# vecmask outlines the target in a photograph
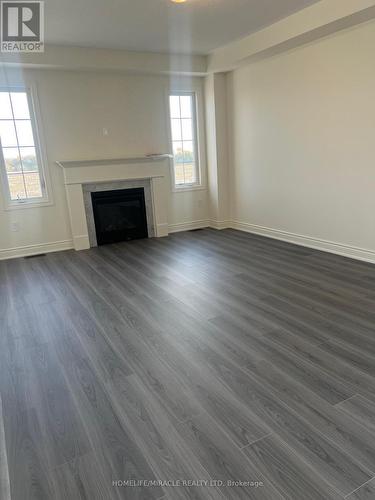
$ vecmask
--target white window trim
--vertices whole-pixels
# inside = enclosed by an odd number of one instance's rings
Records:
[[[44,194],[43,198],[38,198],[26,200],[11,200],[9,186],[2,152],[0,152],[0,175],[4,200],[4,210],[6,211],[27,209],[50,206],[53,204],[52,197],[52,188],[49,174],[47,157],[42,128],[42,124],[36,85],[1,85],[0,91],[13,92],[22,91],[27,93],[28,101],[30,112],[30,118],[32,126],[37,157],[39,169],[42,178],[44,182],[43,190]]]
[[[170,159],[171,183],[171,189],[173,193],[192,191],[206,190],[206,164],[205,143],[204,124],[203,101],[203,93],[201,87],[187,85],[182,87],[176,86],[168,90],[166,97],[167,109],[168,111],[167,116],[168,124],[167,128],[168,134],[168,143],[172,157],[173,154],[170,105],[169,95],[188,95],[195,94],[195,137],[197,153],[196,153],[199,182],[194,184],[175,185],[174,159]]]

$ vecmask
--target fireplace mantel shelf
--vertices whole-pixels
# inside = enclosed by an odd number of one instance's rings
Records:
[[[117,165],[137,163],[150,162],[160,161],[173,158],[173,156],[169,154],[157,154],[153,155],[145,155],[137,157],[113,158],[104,159],[82,160],[66,160],[56,161],[56,164],[63,168],[72,168],[87,167],[109,165]]]

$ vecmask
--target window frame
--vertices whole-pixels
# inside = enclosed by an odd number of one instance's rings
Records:
[[[171,154],[172,192],[179,192],[205,189],[203,175],[203,164],[201,128],[200,103],[200,97],[199,92],[195,89],[181,90],[183,89],[169,89],[167,97],[169,146],[171,150]],[[170,98],[172,96],[191,96],[193,103],[192,115],[193,129],[194,161],[195,159],[197,181],[193,183],[176,184],[175,171],[175,166],[173,150],[173,139],[172,134]]]
[[[47,167],[48,163],[43,141],[40,114],[36,88],[30,85],[1,85],[0,92],[22,92],[26,93],[29,109],[30,119],[33,135],[35,149],[42,192],[42,197],[17,200],[12,200],[6,167],[4,158],[2,145],[0,145],[0,176],[4,198],[4,209],[9,210],[41,207],[51,205],[52,203],[51,194],[51,186]]]

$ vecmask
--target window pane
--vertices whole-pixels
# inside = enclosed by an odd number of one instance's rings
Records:
[[[12,119],[12,113],[9,94],[8,92],[0,92],[0,119]]]
[[[18,148],[3,148],[3,155],[7,172],[22,172],[22,168],[21,161],[20,161]]]
[[[170,96],[171,131],[174,161],[175,185],[185,185],[196,184],[199,180],[198,171],[199,173],[195,152],[196,148],[195,139],[195,129],[196,125],[194,108],[195,104],[195,98],[194,94],[185,94],[180,95]]]
[[[175,170],[175,183],[176,185],[180,185],[185,183],[184,171],[184,167],[183,164],[177,164],[175,167],[174,172]]]
[[[21,120],[23,121],[16,120],[15,123],[16,125],[17,135],[19,146],[34,146],[33,134],[30,120]]]
[[[178,163],[178,162],[182,163],[183,162],[182,149],[182,142],[176,141],[177,142],[173,142],[173,147],[174,161]]]
[[[28,102],[27,98],[27,94],[23,92],[14,92],[10,94],[12,102],[13,112],[15,119],[28,119],[30,118]]]
[[[20,148],[23,170],[25,172],[37,172],[38,170],[38,166],[37,161],[36,152],[35,148]]]
[[[197,183],[196,174],[196,167],[194,163],[185,163],[184,166],[185,183],[194,184],[196,181]]]
[[[180,96],[181,114],[181,118],[192,118],[192,97],[190,96]]]
[[[24,185],[23,174],[21,173],[8,173],[8,180],[11,198],[11,200],[24,199],[26,198],[26,193]]]
[[[25,183],[26,184],[27,196],[29,198],[38,198],[42,197],[42,191],[40,181],[39,173],[37,172],[31,172],[27,173],[24,173]]]
[[[0,148],[0,159],[4,158],[5,171],[7,177],[11,201],[33,199],[38,201],[45,196],[45,183],[40,170],[41,165],[38,164],[37,146],[34,141],[34,136],[32,123],[32,110],[29,106],[27,91],[21,92],[0,92],[0,135],[2,150]],[[2,161],[0,161],[0,166],[2,166]]]
[[[172,119],[171,122],[172,136],[172,140],[175,141],[181,141],[182,138],[181,133],[181,120],[177,119]]]
[[[171,118],[179,118],[180,116],[180,111],[179,96],[170,96],[170,110]]]
[[[187,141],[183,143],[184,161],[186,163],[190,163],[194,162],[194,153],[193,142],[191,141]]]
[[[182,139],[185,141],[192,141],[193,137],[192,124],[192,120],[190,119],[183,119],[181,120],[182,132]]]
[[[0,135],[1,143],[3,147],[12,147],[17,146],[17,142],[15,130],[14,126],[14,122],[10,120],[3,120],[5,121],[0,120]]]

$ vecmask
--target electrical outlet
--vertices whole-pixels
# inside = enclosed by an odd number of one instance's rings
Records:
[[[103,128],[103,136],[107,136],[109,135],[109,131],[108,128]]]
[[[10,227],[12,232],[18,232],[19,230],[19,224],[16,222],[11,222]]]

